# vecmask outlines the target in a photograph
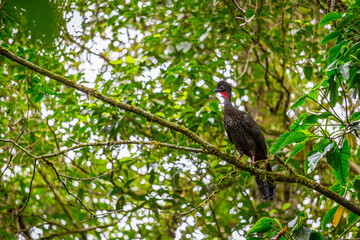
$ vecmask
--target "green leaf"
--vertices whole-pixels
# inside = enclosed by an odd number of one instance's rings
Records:
[[[123,188],[119,187],[115,187],[111,189],[107,194],[108,198],[109,197],[113,195],[115,195],[119,197],[119,196],[124,194],[124,192]]]
[[[46,94],[51,95],[57,95],[57,92],[50,88],[46,88],[46,92],[45,90]]]
[[[329,53],[329,61],[334,66],[330,67],[331,64],[329,66],[326,71],[330,71],[333,67],[336,67],[337,61],[335,61],[340,54],[343,47],[344,46],[347,44],[347,41],[342,41],[328,51]]]
[[[297,100],[290,108],[292,109],[296,109],[304,104],[306,101],[307,94],[304,95]]]
[[[165,103],[165,102],[161,100],[157,99],[152,99],[150,100],[160,105],[163,105],[164,107]]]
[[[213,111],[218,112],[219,111],[219,107],[218,102],[213,101],[212,103],[211,101],[209,105]]]
[[[302,113],[299,118],[295,119],[295,121],[291,124],[290,129],[291,133],[292,132],[296,130],[305,130],[305,128],[301,127],[299,127],[301,122],[302,122],[305,117],[307,117],[308,113]]]
[[[360,217],[360,216],[352,212],[350,212],[348,219],[348,224],[351,225],[357,221]]]
[[[317,123],[318,119],[318,116],[316,115],[310,115],[306,117],[303,121],[303,125],[312,125],[316,123]]]
[[[284,145],[290,144],[293,143],[298,143],[303,141],[307,139],[308,138],[306,134],[303,132],[292,132],[287,138],[285,142],[284,141]]]
[[[360,192],[360,176],[356,176],[356,177],[353,182],[353,186],[355,191]]]
[[[360,112],[356,112],[354,113],[349,117],[349,121],[353,121],[360,120]]]
[[[84,133],[86,129],[88,129],[89,126],[86,125],[86,126],[81,127],[78,132],[80,134]]]
[[[149,174],[149,183],[152,184],[154,183],[155,177],[155,173],[153,169],[152,169]]]
[[[332,40],[333,40],[338,37],[341,33],[341,31],[334,31],[336,32],[332,32],[329,34],[322,40],[320,44],[321,44],[321,45],[326,43]]]
[[[284,211],[288,209],[291,205],[291,203],[285,203],[282,208]]]
[[[359,42],[355,44],[348,50],[346,55],[349,55],[350,53],[354,53],[356,50],[360,48],[360,42]]]
[[[348,11],[342,18],[338,23],[336,27],[336,30],[340,29],[344,29],[347,25],[348,27],[350,20],[351,22],[353,18],[354,19],[355,16],[354,15],[351,11]],[[359,15],[359,14],[360,13],[356,14]]]
[[[321,27],[330,23],[335,20],[340,19],[342,17],[340,13],[336,12],[331,12],[327,14],[321,19],[321,20],[319,24],[320,28]]]
[[[305,167],[305,173],[308,174],[309,174],[308,168],[309,170],[309,167],[312,172],[315,168],[318,162],[322,157],[322,153],[317,151],[310,151],[308,155],[305,162],[306,166]]]
[[[322,240],[325,238],[321,235],[322,234],[313,230],[312,231],[310,236],[310,240]]]
[[[313,87],[312,88],[309,92],[308,95],[309,98],[314,99],[316,100],[318,97],[319,88],[321,87],[321,84],[319,83],[317,84]]]
[[[303,70],[304,70],[304,74],[307,80],[311,80],[312,79],[313,71],[313,67],[311,66],[305,66]]]
[[[349,90],[355,87],[360,81],[360,77],[357,71],[358,71],[358,68],[356,67],[351,67],[350,69],[350,73],[349,73],[350,75],[348,81],[347,79],[347,83],[348,85],[347,90]]]
[[[336,179],[341,185],[346,186],[347,181],[349,172],[349,168],[350,150],[351,152],[347,139],[345,139],[342,147],[340,150],[340,161],[341,159],[340,165],[338,170],[336,172],[333,168],[333,174],[334,174]]]
[[[131,55],[127,55],[125,59],[126,62],[129,63],[135,63],[136,62],[136,58],[135,60]]]
[[[345,188],[337,182],[331,187],[330,186],[330,190],[331,190],[337,193],[343,189]]]
[[[250,230],[248,233],[249,234],[258,233],[262,233],[270,231],[272,228],[274,223],[273,219],[269,218],[262,217],[262,218],[258,220],[255,224]]]
[[[356,159],[360,159],[360,145],[357,150],[355,155]]]
[[[176,81],[176,78],[174,74],[173,73],[169,73],[166,78],[165,81],[167,84],[171,84]]]
[[[315,168],[319,160],[327,153],[333,148],[334,144],[333,143],[329,143],[324,149],[323,152],[316,151],[312,151],[308,154],[307,158],[308,168],[312,170],[312,172]]]
[[[324,231],[326,227],[326,224],[331,220],[335,213],[338,207],[339,206],[336,206],[334,207],[326,212],[326,213],[322,221],[321,226],[322,230]]]
[[[117,59],[119,60],[110,61],[110,64],[114,65],[118,65],[123,63],[123,60],[121,59]]]
[[[296,226],[297,226],[299,216],[296,216],[294,219],[289,222],[288,222],[287,226],[291,228],[295,227]]]
[[[39,93],[35,99],[34,102],[35,100],[35,104],[36,103],[42,100],[42,99],[44,95],[43,93]]]
[[[291,133],[287,132],[283,134],[277,139],[277,141],[271,146],[270,150],[271,154],[273,154],[280,150],[284,144],[284,142],[285,142],[287,138],[290,134]]]
[[[293,233],[295,240],[309,240],[310,238],[310,236],[312,232],[312,230],[303,226],[301,226],[301,227],[294,231],[293,232]]]
[[[330,117],[331,116],[333,116],[333,114],[329,112],[322,112],[319,116],[318,114],[318,119],[326,119]]]
[[[290,159],[297,153],[299,152],[304,148],[305,144],[304,143],[300,143],[296,145],[291,152],[290,155],[286,161],[285,164],[287,164]]]
[[[18,81],[21,80],[25,79],[26,77],[27,76],[23,74],[19,74],[14,76],[14,80]]]
[[[351,62],[349,62],[351,61],[347,62],[343,65],[341,65],[339,66],[339,70],[341,74],[345,80],[348,80],[350,76],[350,67],[349,67]]]
[[[338,91],[339,85],[338,81],[336,81],[332,78],[330,79],[329,80],[329,85],[330,101],[330,105],[332,108],[336,105],[338,97]]]
[[[276,143],[273,144],[270,149],[271,153],[273,154],[280,150],[282,147],[288,144],[294,143],[298,143],[304,141],[308,138],[306,134],[302,132],[294,132],[288,133],[288,132],[283,134],[277,139]]]
[[[326,154],[326,158],[329,165],[336,171],[339,169],[340,163],[340,152],[339,148],[336,147],[336,143],[334,141],[334,147],[335,149],[331,151]]]

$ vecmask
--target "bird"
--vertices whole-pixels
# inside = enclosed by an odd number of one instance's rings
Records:
[[[264,135],[254,119],[250,115],[243,111],[236,109],[231,102],[232,88],[230,84],[225,81],[219,81],[217,87],[213,92],[219,92],[225,100],[224,107],[224,124],[227,135],[230,141],[235,147],[239,155],[238,159],[240,159],[244,154],[251,158],[250,165],[255,163],[255,166],[259,168],[255,161],[267,159],[267,147]],[[258,186],[261,198],[266,201],[274,200],[275,196],[275,184],[257,177],[255,179]],[[266,170],[271,172],[272,170],[271,165],[267,162]]]

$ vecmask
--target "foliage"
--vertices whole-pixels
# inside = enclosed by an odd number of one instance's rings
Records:
[[[0,3],[0,40],[1,46],[32,63],[90,88],[121,103],[140,108],[161,118],[185,127],[208,142],[231,154],[236,153],[224,133],[221,104],[212,92],[218,80],[227,79],[234,87],[234,105],[254,116],[265,134],[272,156],[279,156],[272,164],[277,172],[290,173],[294,171],[308,179],[313,179],[357,205],[360,197],[359,160],[358,134],[360,115],[358,105],[360,85],[359,73],[360,46],[359,41],[360,1],[339,1],[332,12],[326,1],[276,1],[250,0],[246,4],[241,1],[79,1],[43,1],[39,10],[28,2],[19,0]],[[286,229],[281,239],[311,239],[335,238],[342,234],[359,238],[358,227],[354,226],[344,233],[360,217],[313,190],[300,184],[276,183],[276,200],[264,203],[260,200],[250,171],[233,171],[235,167],[208,152],[181,132],[154,123],[130,111],[124,111],[94,97],[88,96],[0,55],[0,101],[0,153],[1,165],[0,202],[0,238],[52,238],[56,239],[89,238],[160,239],[269,238]]]

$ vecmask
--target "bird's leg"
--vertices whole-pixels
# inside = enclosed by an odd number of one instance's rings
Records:
[[[239,160],[242,156],[244,154],[239,154],[238,159]]]
[[[255,160],[254,162],[255,156],[253,156],[251,157],[252,161],[250,163],[250,167],[253,163],[254,165]]]

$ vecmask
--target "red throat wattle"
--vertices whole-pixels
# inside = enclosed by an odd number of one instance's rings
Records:
[[[225,92],[220,92],[221,94],[224,98],[225,100],[227,97],[227,93]]]

